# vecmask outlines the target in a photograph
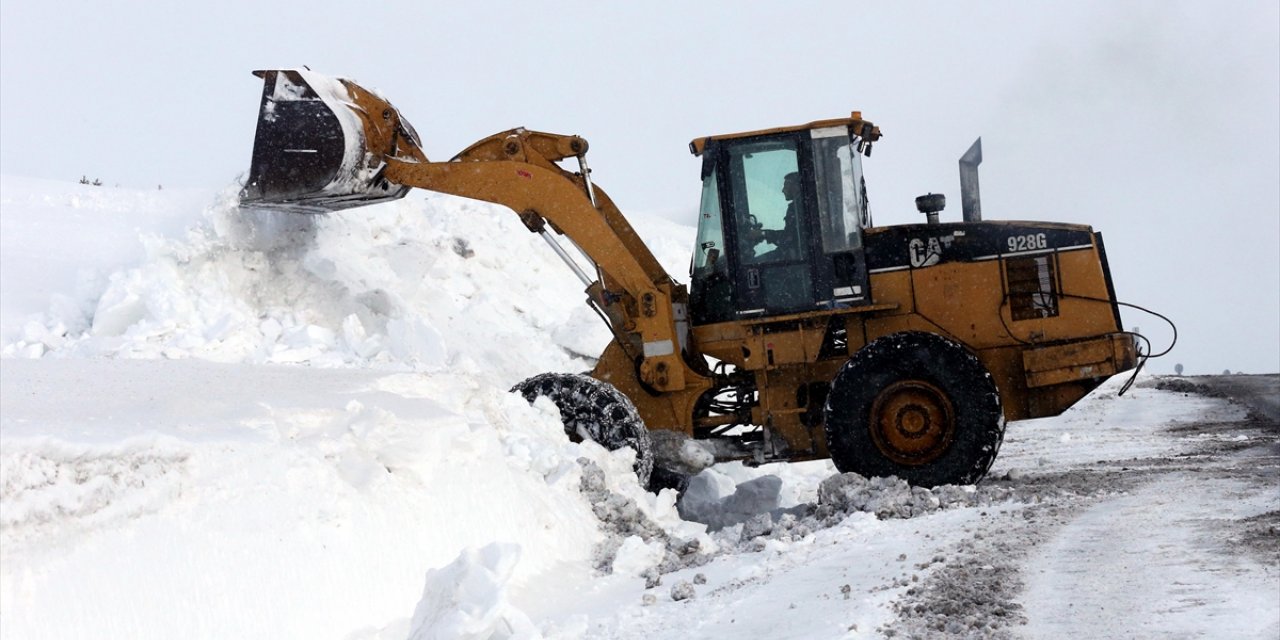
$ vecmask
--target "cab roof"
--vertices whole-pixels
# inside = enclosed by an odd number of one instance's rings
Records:
[[[707,136],[696,138],[690,142],[690,151],[696,156],[701,156],[709,142],[752,137],[841,126],[848,126],[855,134],[859,135],[868,142],[874,142],[882,136],[878,127],[863,119],[860,111],[853,111],[850,117],[815,121],[803,125],[789,126],[735,133]]]

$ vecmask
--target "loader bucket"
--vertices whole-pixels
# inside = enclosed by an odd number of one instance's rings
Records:
[[[321,213],[401,198],[410,188],[389,182],[381,176],[387,155],[423,160],[414,131],[388,102],[348,81],[335,79],[305,70],[267,70],[254,73],[265,80],[249,174],[239,198],[242,206],[312,213]]]

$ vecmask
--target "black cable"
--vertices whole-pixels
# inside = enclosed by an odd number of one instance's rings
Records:
[[[1141,345],[1136,345],[1138,360],[1133,373],[1118,392],[1120,396],[1127,392],[1136,381],[1137,377],[1149,359],[1161,357],[1171,352],[1176,344],[1178,337],[1178,330],[1176,324],[1166,316],[1141,306],[1129,303],[1102,298],[1065,293],[1057,293],[1056,298],[1071,298],[1133,308],[1164,320],[1171,328],[1173,335],[1170,345],[1159,353],[1151,353],[1152,347],[1151,341],[1145,336],[1136,332],[1121,330],[1119,334],[1128,335],[1145,343],[1147,348],[1145,354]],[[1012,294],[1006,293],[1001,304],[998,314],[1003,327],[1010,338],[1024,345],[1034,346],[1035,343],[1024,340],[1015,335],[1005,320],[1004,309],[1008,306]]]
[[[1164,350],[1157,354],[1150,353],[1152,345],[1149,339],[1135,332],[1122,332],[1141,339],[1147,346],[1147,353],[1143,354],[1141,346],[1136,347],[1139,359],[1133,373],[1121,388],[1117,395],[1122,396],[1129,390],[1136,381],[1137,377],[1149,359],[1155,357],[1161,357],[1171,352],[1176,344],[1178,337],[1178,331],[1175,323],[1166,316],[1137,305],[1117,301],[1115,304],[1136,309],[1157,317],[1169,324],[1173,332],[1173,336],[1170,345]]]
[[[1145,366],[1148,359],[1153,356],[1149,355],[1151,347],[1151,341],[1142,335],[1132,332],[1120,332],[1122,333],[1132,335],[1146,343],[1148,353],[1144,354],[1141,345],[1135,345],[1135,349],[1139,358],[1132,374],[1117,393],[1117,396],[1123,396],[1132,386],[1136,382],[1136,378]]]
[[[1152,354],[1147,357],[1151,358],[1156,358],[1164,356],[1171,352],[1176,344],[1178,337],[1178,331],[1175,323],[1170,319],[1164,315],[1134,304],[1116,301],[1116,305],[1128,307],[1141,311],[1159,318],[1169,324],[1173,332],[1172,340],[1169,346],[1163,351],[1157,354]],[[1109,302],[1105,300],[1072,295],[1069,297],[1076,297],[1085,299]],[[1147,341],[1149,347],[1151,342]],[[1128,334],[1133,332],[1124,332]]]

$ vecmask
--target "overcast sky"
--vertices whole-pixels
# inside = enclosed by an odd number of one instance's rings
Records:
[[[982,194],[986,218],[1082,222],[1104,231],[1119,298],[1171,315],[1181,331],[1177,350],[1150,367],[1165,374],[1180,362],[1192,373],[1280,370],[1280,7],[1277,2],[942,2],[934,3],[772,2],[308,2],[124,3],[2,0],[0,12],[0,172],[73,181],[82,175],[129,187],[227,186],[248,167],[260,90],[252,69],[302,66],[355,79],[389,97],[420,132],[428,155],[443,161],[480,137],[515,126],[584,136],[591,142],[593,175],[622,208],[692,221],[698,198],[698,165],[686,146],[696,136],[807,122],[860,110],[886,134],[865,165],[873,212],[879,225],[918,221],[912,198],[931,190],[949,196],[943,220],[960,218],[956,160],[977,136],[983,137]],[[1125,323],[1166,344],[1170,333],[1154,318],[1126,311]]]

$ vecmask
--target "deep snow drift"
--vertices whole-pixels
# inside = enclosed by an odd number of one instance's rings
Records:
[[[233,189],[221,194],[136,191],[0,178],[0,399],[0,636],[28,638],[561,638],[876,637],[955,624],[955,634],[1006,635],[1020,623],[1013,554],[958,563],[954,549],[994,530],[1037,540],[1033,513],[1070,511],[1070,500],[1107,500],[1125,487],[1040,481],[1118,460],[1187,455],[1206,440],[1160,436],[1166,425],[1208,420],[1227,425],[1217,438],[1228,444],[1255,437],[1232,427],[1245,413],[1221,401],[1141,387],[1116,400],[1116,380],[1060,418],[1012,425],[990,482],[976,488],[912,489],[895,480],[835,476],[829,461],[764,467],[718,464],[695,481],[704,525],[680,519],[672,492],[648,495],[634,482],[630,453],[568,442],[549,403],[529,405],[506,389],[541,371],[584,371],[609,336],[585,305],[579,284],[550,251],[506,210],[456,198],[415,194],[401,201],[319,218],[241,213],[232,205]],[[1276,577],[1244,563],[1226,586],[1194,563],[1182,563],[1156,577],[1214,588],[1206,606],[1177,619],[1172,631],[1193,635],[1208,627],[1261,638],[1280,629],[1280,608],[1265,601]],[[673,275],[684,275],[693,229],[640,215],[632,222]],[[959,617],[945,613],[966,600],[920,600],[970,579],[1005,579],[1005,590]],[[1050,634],[1072,629],[1056,609],[1066,600],[1041,582],[1031,582],[1025,605],[1046,613],[1035,628]],[[1275,509],[1276,496],[1232,484],[1229,517],[1249,517]],[[1185,530],[1148,515],[1142,526],[1170,531],[1156,542],[1187,542]],[[1180,517],[1202,512],[1172,503],[1160,512]],[[1137,592],[1154,588],[1138,574],[1124,585]],[[1203,504],[1223,497],[1202,487]],[[1051,555],[1042,569],[1061,568]]]
[[[0,535],[3,546],[1,627],[16,637],[69,637],[92,630],[103,637],[322,637],[425,620],[444,638],[517,619],[503,604],[507,591],[549,571],[587,576],[617,566],[639,573],[663,560],[663,543],[605,532],[580,486],[584,474],[597,474],[608,495],[653,519],[665,535],[695,541],[703,527],[678,520],[672,493],[654,497],[640,490],[629,471],[631,454],[567,441],[549,402],[532,407],[505,389],[525,377],[548,370],[583,371],[608,338],[563,267],[508,211],[458,199],[422,196],[332,217],[240,213],[232,204],[233,191],[209,197],[207,209],[184,197],[7,178],[3,181],[4,397]],[[450,583],[473,584],[482,573],[489,582],[438,601]],[[650,226],[673,237],[692,234],[683,228],[658,220]]]

